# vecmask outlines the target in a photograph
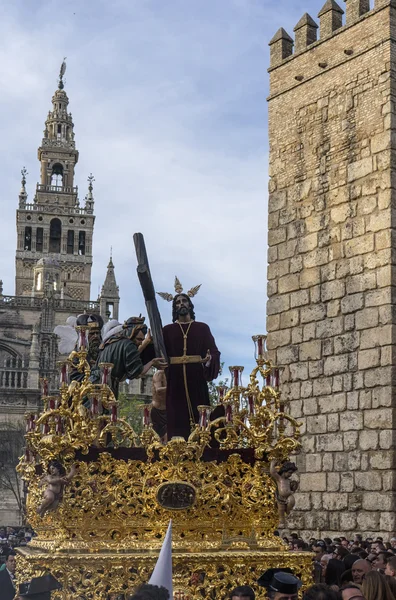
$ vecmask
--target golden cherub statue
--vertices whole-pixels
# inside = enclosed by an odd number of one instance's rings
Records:
[[[48,467],[47,474],[42,477],[40,485],[48,484],[44,492],[42,504],[40,506],[36,511],[42,518],[46,512],[56,510],[63,497],[63,492],[65,485],[67,485],[76,474],[76,465],[72,466],[70,471],[67,475],[63,465],[58,460],[50,460]]]
[[[298,489],[298,481],[289,479],[297,470],[295,463],[287,461],[282,464],[278,471],[276,468],[276,460],[272,460],[270,464],[270,473],[277,484],[277,491],[276,498],[278,506],[279,518],[279,526],[284,528],[286,516],[290,514],[295,504],[294,492]]]

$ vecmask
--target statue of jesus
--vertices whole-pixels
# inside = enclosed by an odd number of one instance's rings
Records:
[[[187,439],[192,429],[198,421],[198,405],[210,405],[207,382],[211,381],[218,376],[220,365],[220,354],[208,325],[195,320],[194,306],[189,295],[180,292],[172,298],[172,324],[163,327],[163,336],[168,358],[166,403],[167,427],[167,435],[168,441],[174,436],[181,436]],[[176,291],[180,290],[180,282],[176,280],[179,285]]]

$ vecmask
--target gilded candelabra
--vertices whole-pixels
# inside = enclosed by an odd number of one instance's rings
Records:
[[[139,436],[118,414],[118,403],[109,387],[112,364],[101,364],[100,383],[92,383],[87,356],[87,335],[84,327],[79,330],[78,348],[60,366],[59,396],[49,396],[47,381],[42,382],[43,412],[26,416],[26,451],[17,469],[28,485],[27,517],[38,536],[18,556],[18,580],[25,580],[36,574],[51,571],[63,584],[63,591],[53,593],[54,598],[104,598],[114,593],[127,595],[140,582],[148,580],[170,518],[173,522],[173,536],[175,597],[187,600],[225,597],[231,587],[243,583],[254,585],[257,578],[267,567],[289,566],[308,583],[310,579],[310,555],[289,553],[280,537],[274,534],[279,522],[278,504],[282,501],[282,489],[271,473],[274,463],[283,463],[300,448],[299,424],[290,416],[279,390],[280,370],[265,359],[265,336],[254,336],[257,363],[245,388],[242,384],[242,367],[231,367],[232,385],[229,390],[220,387],[217,407],[199,406],[199,421],[194,427],[188,440],[174,437],[164,446],[151,426],[149,405],[142,408],[143,431]],[[76,464],[76,474],[62,486],[62,497],[56,510],[38,514],[43,494],[42,486],[49,463],[56,459],[68,469]],[[216,407],[216,418],[211,414]]]

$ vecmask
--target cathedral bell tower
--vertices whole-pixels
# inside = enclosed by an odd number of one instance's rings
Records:
[[[79,155],[75,146],[72,116],[68,111],[69,100],[64,88],[63,78],[67,66],[64,61],[61,67],[58,86],[52,99],[53,109],[49,112],[45,123],[44,136],[38,151],[38,158],[40,162],[40,181],[37,185],[33,203],[29,203],[26,191],[26,169],[22,169],[22,186],[19,196],[19,207],[17,211],[17,230],[18,238],[16,256],[16,296],[29,295],[39,293],[43,284],[35,267],[40,259],[49,258],[59,263],[60,273],[58,290],[62,297],[86,301],[90,300],[90,291],[92,260],[92,240],[94,224],[92,184],[93,177],[88,178],[89,190],[84,206],[80,207],[78,196],[78,189],[74,182],[75,168]]]

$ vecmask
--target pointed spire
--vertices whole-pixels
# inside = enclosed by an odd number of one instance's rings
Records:
[[[102,287],[99,298],[100,308],[100,313],[104,319],[108,318],[108,314],[110,311],[111,318],[118,319],[119,303],[120,298],[119,295],[119,288],[116,281],[115,273],[115,269],[112,257],[112,249],[111,251],[105,280]]]
[[[95,179],[91,172],[87,179],[89,185],[88,186],[88,193],[85,198],[85,207],[88,212],[93,212],[94,204],[93,187],[93,183]]]
[[[21,189],[19,195],[19,206],[20,208],[25,204],[27,200],[26,185],[26,176],[28,173],[25,167],[23,167],[21,171],[22,178],[21,179]]]
[[[346,24],[349,25],[353,24],[356,21],[364,14],[370,11],[370,0],[344,0],[346,3]]]
[[[305,50],[309,45],[317,41],[317,32],[318,26],[311,16],[307,13],[305,13],[295,26],[294,31],[296,34],[296,46],[295,50],[298,52]]]
[[[320,21],[320,39],[323,39],[327,37],[332,35],[336,30],[342,27],[342,15],[345,13],[335,0],[326,0],[326,1],[322,8],[318,14]]]
[[[282,62],[286,58],[292,55],[294,42],[288,33],[281,26],[278,30],[269,43],[270,49],[270,66],[272,67],[276,66]]]

